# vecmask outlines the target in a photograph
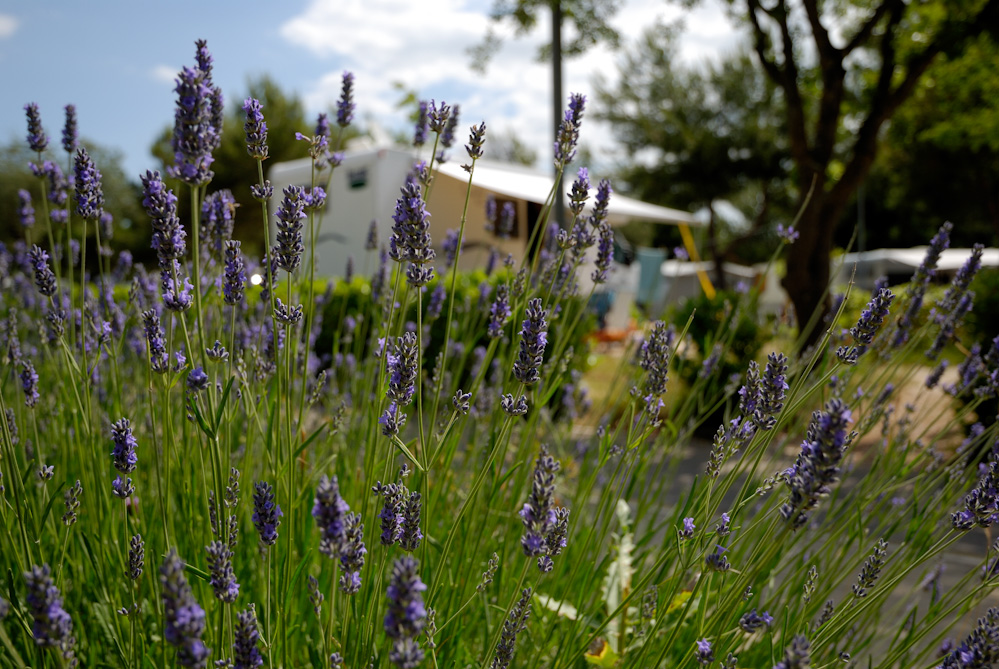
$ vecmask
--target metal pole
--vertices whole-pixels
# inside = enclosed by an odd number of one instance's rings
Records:
[[[552,16],[552,37],[553,105],[553,153],[559,129],[563,118],[562,64],[561,41],[561,34],[562,16],[560,0],[551,0]],[[556,194],[553,212],[554,219],[560,226],[564,226],[565,216],[565,209],[561,185],[560,192]]]

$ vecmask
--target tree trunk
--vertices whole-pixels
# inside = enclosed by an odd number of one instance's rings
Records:
[[[716,277],[715,282],[715,286],[719,291],[723,291],[727,289],[727,283],[724,273],[722,256],[720,252],[717,237],[717,225],[716,214],[713,205],[713,201],[709,201],[707,205],[709,213],[708,233],[708,241],[709,253],[714,264]]]

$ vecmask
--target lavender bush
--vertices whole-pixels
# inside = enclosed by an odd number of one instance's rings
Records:
[[[335,127],[323,116],[312,134],[299,133],[314,168],[310,185],[276,193],[264,176],[268,112],[255,100],[244,101],[247,160],[257,161],[259,180],[250,185],[275,243],[262,258],[248,258],[233,235],[231,194],[211,190],[213,152],[218,145],[223,105],[206,44],[198,41],[195,62],[178,75],[173,167],[141,176],[158,268],[111,262],[99,170],[76,138],[76,109],[68,106],[63,145],[71,194],[35,104],[26,107],[38,191],[22,197],[27,242],[3,250],[0,411],[0,565],[6,577],[0,600],[0,666],[253,667],[820,667],[843,661],[882,667],[985,667],[999,659],[999,615],[974,618],[999,577],[987,532],[999,519],[999,466],[996,427],[974,429],[959,448],[892,394],[912,380],[928,394],[941,376],[924,384],[912,355],[956,357],[978,253],[935,304],[925,293],[950,227],[943,227],[907,292],[879,286],[856,323],[832,314],[819,348],[765,352],[761,360],[740,360],[736,379],[719,378],[719,364],[703,365],[679,393],[670,372],[689,363],[687,329],[652,322],[594,409],[587,410],[574,357],[588,292],[580,279],[605,280],[610,269],[609,182],[601,182],[591,204],[589,174],[580,169],[571,188],[556,179],[524,258],[492,259],[474,298],[457,269],[465,222],[444,240],[430,239],[427,202],[435,160],[458,138],[457,104],[425,103],[414,142],[426,155],[400,189],[391,239],[368,243],[371,300],[364,309],[334,298],[315,277],[315,251],[342,136],[354,113],[353,76],[345,73]],[[975,392],[951,423],[962,423],[996,389],[999,353],[964,341],[968,351],[952,393]],[[573,94],[559,133],[557,168],[566,169],[584,126],[585,98]],[[981,547],[978,564],[945,586],[940,571],[957,541]],[[702,422],[722,412],[712,444],[687,457],[693,483],[676,469]],[[471,126],[464,160],[471,183],[488,143],[485,123]],[[552,201],[568,192],[572,218],[561,229],[548,220]],[[704,358],[723,361],[733,349],[731,332],[717,332]],[[99,246],[100,271],[89,276],[71,247]],[[190,221],[177,217],[180,197],[190,198]],[[332,342],[318,337],[333,312]],[[992,453],[977,471],[970,455]],[[752,294],[730,307],[748,309]]]

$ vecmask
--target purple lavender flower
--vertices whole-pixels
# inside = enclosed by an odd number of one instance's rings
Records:
[[[226,240],[225,245],[225,264],[223,286],[223,299],[226,304],[235,306],[243,301],[246,278],[245,269],[245,263],[240,252],[241,242],[234,240]]]
[[[528,407],[526,395],[522,395],[518,398],[514,398],[513,394],[503,394],[501,398],[501,409],[507,414],[511,416],[524,416],[528,411]],[[485,397],[485,395],[480,395],[480,397]]]
[[[253,497],[254,505],[252,521],[260,537],[260,545],[264,549],[275,544],[278,537],[277,529],[283,516],[280,506],[276,504],[273,486],[264,481],[259,481],[255,484]]]
[[[490,669],[508,669],[512,661],[515,649],[516,639],[519,634],[526,629],[531,610],[531,597],[533,592],[531,588],[525,588],[521,593],[521,597],[510,612],[504,624],[500,639],[496,649],[496,653],[490,665]]]
[[[413,552],[418,548],[423,537],[420,526],[422,502],[420,493],[413,491],[409,495],[402,508],[402,517],[399,540],[401,548],[406,551]]]
[[[82,219],[89,220],[99,220],[103,212],[104,198],[102,188],[102,175],[85,149],[81,147],[77,152],[74,163],[76,199],[77,203],[77,212]]]
[[[511,201],[506,201],[500,210],[497,227],[497,234],[500,239],[509,239],[514,230],[516,214],[515,206]]]
[[[955,275],[943,298],[935,305],[934,310],[937,321],[942,322],[946,315],[954,310],[967,290],[969,285],[981,266],[981,258],[985,247],[977,242],[973,247],[971,254]]]
[[[642,389],[647,402],[652,398],[660,398],[667,393],[668,369],[675,333],[673,326],[668,326],[662,321],[656,321],[650,334],[643,342],[640,349],[640,366],[646,373]]]
[[[232,566],[232,551],[226,542],[216,540],[206,547],[210,576],[210,583],[216,598],[221,601],[230,604],[235,602],[239,593],[239,587]]]
[[[897,348],[908,341],[910,331],[921,308],[926,289],[930,281],[936,275],[936,267],[942,252],[948,248],[950,242],[949,236],[953,226],[950,222],[945,222],[932,239],[923,260],[910,280],[907,295],[909,301],[906,310],[898,322],[897,328],[892,339],[892,346]]]
[[[460,105],[454,104],[441,135],[441,143],[444,148],[450,148],[454,141],[454,134],[459,121],[460,111]]]
[[[986,528],[999,521],[999,465],[994,459],[989,465],[988,471],[980,479],[963,501],[965,509],[952,514],[952,523],[955,529],[962,531],[968,531],[976,525]]]
[[[413,287],[420,287],[433,279],[433,268],[423,268],[426,264],[434,262],[435,252],[431,245],[429,214],[426,210],[422,192],[416,180],[409,178],[401,190],[401,195],[397,200],[393,219],[394,223],[390,240],[390,256],[397,262],[409,261],[410,265],[407,271],[407,280]]]
[[[51,576],[49,565],[45,564],[40,567],[34,565],[30,571],[24,573],[27,589],[26,603],[33,619],[32,634],[37,646],[58,649],[66,665],[72,667],[78,666],[75,654],[75,641],[72,619],[62,606],[62,597]]]
[[[398,434],[401,428],[405,425],[407,418],[406,414],[402,412],[396,401],[392,401],[379,418],[378,422],[382,427],[382,434],[387,437],[392,437]]]
[[[143,189],[143,206],[150,217],[153,230],[152,247],[157,253],[161,270],[170,269],[171,261],[184,258],[186,245],[186,233],[180,223],[177,213],[177,199],[173,192],[165,186],[158,171],[154,172],[147,171],[141,178]]]
[[[129,578],[134,581],[139,579],[143,573],[144,565],[144,542],[140,534],[136,534],[130,539],[129,558]]]
[[[847,427],[851,419],[851,412],[841,400],[834,398],[828,402],[824,411],[813,414],[813,420],[795,464],[788,470],[787,483],[790,490],[789,500],[780,509],[781,516],[796,530],[804,526],[808,519],[808,513],[817,506],[819,498],[828,495],[832,486],[839,478],[839,465],[847,446]]]
[[[374,251],[378,249],[378,224],[376,219],[372,219],[372,221],[370,222],[365,244],[365,250],[370,251]]]
[[[252,197],[259,202],[267,202],[273,197],[273,188],[269,180],[265,180],[263,184],[252,184],[250,187]]]
[[[367,551],[363,542],[363,527],[360,514],[354,513],[348,513],[344,518],[344,526],[343,539],[339,553],[339,558],[342,572],[339,583],[341,591],[350,595],[357,594],[361,586],[360,570],[364,564]]]
[[[578,140],[580,127],[586,100],[582,94],[570,94],[568,106],[564,114],[564,118],[558,130],[555,146],[555,164],[563,167],[571,162],[575,155]]]
[[[254,605],[250,604],[248,608],[237,614],[234,630],[233,657],[232,669],[253,669],[263,665],[264,661],[258,648],[259,633]]]
[[[386,394],[387,398],[401,406],[408,405],[412,400],[415,393],[418,356],[418,341],[415,333],[408,332],[399,337],[394,338],[390,344],[391,348],[387,354],[387,369],[389,377],[389,384]]]
[[[250,156],[258,160],[266,160],[270,154],[267,144],[267,125],[262,112],[262,105],[256,98],[248,98],[244,101],[243,108],[246,115],[246,120],[244,124],[244,129],[246,137],[247,151]]]
[[[490,194],[487,198],[485,204],[485,214],[487,231],[492,231],[495,229],[498,235],[498,229],[495,227],[498,221],[498,207],[496,199]]]
[[[757,613],[756,608],[751,611],[746,613],[740,618],[739,625],[742,630],[748,634],[752,634],[764,627],[768,627],[772,624],[773,620],[772,616],[764,610],[762,615]]]
[[[538,558],[539,567],[543,572],[551,569],[550,555],[559,553],[562,547],[549,544],[549,539],[565,535],[555,530],[561,516],[567,520],[567,514],[560,514],[554,504],[555,475],[560,469],[560,463],[549,454],[547,446],[542,445],[535,467],[532,483],[532,490],[527,502],[519,513],[525,526],[525,531],[520,540],[525,556]]]
[[[28,103],[24,107],[27,116],[28,128],[27,142],[31,150],[40,153],[44,151],[48,144],[48,139],[41,125],[40,115],[38,107],[36,103]]]
[[[445,255],[445,269],[450,269],[455,263],[459,250],[459,234],[458,230],[452,229],[448,229],[445,234],[445,237],[442,243],[442,249]]]
[[[548,311],[542,308],[542,299],[534,298],[529,302],[525,312],[526,317],[522,324],[521,335],[521,342],[518,356],[513,366],[513,374],[517,380],[526,385],[532,385],[540,381],[540,371],[547,342],[548,323],[546,319]]]
[[[29,408],[34,408],[41,397],[38,390],[38,385],[39,377],[33,365],[29,360],[25,359],[21,361],[22,370],[20,374],[20,378],[23,392],[25,396],[25,405]]]
[[[177,554],[175,549],[171,547],[160,569],[160,583],[165,617],[164,634],[166,641],[177,648],[176,662],[179,666],[200,669],[207,666],[211,650],[200,640],[205,628],[205,613],[194,598],[193,592],[184,574],[184,564]]]
[[[768,361],[759,387],[760,391],[757,406],[753,416],[754,423],[766,431],[776,426],[777,416],[783,409],[786,392],[789,387],[786,381],[787,368],[787,358],[784,354],[772,353],[768,355]]]
[[[580,167],[578,171],[577,176],[572,185],[569,195],[569,208],[576,217],[580,216],[584,208],[589,195],[590,184],[587,167]]]
[[[420,101],[419,106],[417,120],[415,124],[413,145],[417,147],[423,146],[426,141],[426,137],[428,118],[428,103],[425,101]]]
[[[304,189],[296,186],[288,186],[283,191],[284,197],[281,205],[277,213],[277,244],[274,250],[277,266],[289,273],[293,272],[299,267],[304,249],[302,238],[302,222],[305,218],[303,197]]]
[[[130,423],[127,418],[123,418],[111,425],[111,436],[114,443],[114,447],[111,453],[113,457],[113,462],[115,469],[124,474],[128,474],[135,470],[138,461],[136,452],[137,442],[132,433]]]
[[[62,145],[65,151],[69,154],[73,154],[77,148],[78,139],[76,110],[75,106],[71,104],[67,104],[64,108],[65,112],[65,122],[62,134]]]
[[[401,484],[392,483],[384,485],[379,481],[372,488],[373,492],[382,497],[383,503],[379,514],[381,533],[380,540],[382,545],[389,546],[394,545],[400,538],[402,531],[402,523],[404,519],[403,509],[405,501],[404,491],[405,487]]]
[[[35,222],[35,211],[32,205],[32,199],[30,193],[24,189],[18,189],[18,218],[23,228],[29,228],[33,226]]]
[[[332,559],[338,557],[345,536],[345,519],[350,508],[340,495],[338,481],[336,476],[329,478],[324,474],[320,479],[314,501],[312,513],[321,534],[321,538],[319,550]]]
[[[64,504],[66,511],[60,520],[68,527],[76,523],[78,518],[78,511],[80,507],[80,503],[79,498],[82,493],[82,485],[79,479],[74,485],[67,489],[64,496]]]
[[[152,370],[157,373],[165,373],[169,368],[168,354],[166,350],[159,316],[152,310],[147,310],[142,313],[144,329],[147,345],[148,354]]]
[[[596,268],[591,274],[591,278],[594,283],[599,284],[606,282],[610,270],[612,266],[614,246],[614,234],[610,226],[606,221],[602,221],[598,227],[598,241],[596,261],[595,262]]]
[[[350,72],[344,71],[342,78],[342,84],[341,95],[337,105],[337,124],[342,128],[347,127],[352,121],[355,108],[355,104],[353,100],[353,93],[354,75]]]
[[[409,555],[405,555],[394,562],[387,592],[389,603],[387,612],[384,619],[384,626],[387,636],[393,640],[389,658],[395,665],[403,669],[414,669],[422,661],[424,654],[416,638],[423,630],[427,613],[423,603],[422,592],[427,589],[419,577],[419,562]]]
[[[202,42],[198,42],[198,66],[194,68],[185,67],[179,72],[174,90],[177,96],[174,131],[172,140],[175,162],[168,170],[170,175],[192,185],[202,185],[211,180],[214,175],[211,169],[213,161],[212,152],[220,140],[221,126],[221,92],[211,86],[210,66],[211,58]]]
[[[112,492],[114,496],[125,501],[134,493],[135,489],[131,478],[123,479],[119,474],[112,482]]]
[[[280,298],[276,298],[276,303],[274,311],[274,316],[279,325],[286,327],[295,325],[300,322],[303,316],[303,305],[285,305]]]
[[[696,528],[693,517],[685,517],[682,522],[683,527],[679,531],[678,533],[681,540],[685,539],[689,539],[693,537]]]
[[[987,612],[985,616],[979,619],[976,627],[960,645],[947,650],[940,669],[974,669],[994,666],[999,660],[999,645],[996,641],[999,636],[999,608],[992,607]]]
[[[797,635],[792,640],[790,644],[785,650],[784,659],[775,666],[774,669],[809,669],[810,665],[810,645],[808,639],[803,635]]]
[[[209,378],[207,374],[200,365],[191,370],[187,376],[186,382],[187,390],[192,393],[202,392],[208,388]]]
[[[714,656],[712,646],[708,639],[705,638],[700,640],[696,641],[697,648],[695,653],[698,663],[704,665],[709,665],[715,660]]]
[[[858,598],[862,598],[866,596],[868,589],[872,587],[879,576],[885,560],[887,543],[883,538],[879,540],[872,553],[867,559],[858,578],[858,582],[852,586],[854,596]]]
[[[435,100],[431,100],[428,109],[428,126],[430,131],[440,134],[445,131],[452,108],[443,101],[438,105]]]
[[[445,301],[446,295],[446,291],[442,282],[438,282],[428,301],[426,319],[430,321],[437,319],[441,315]]]
[[[470,130],[470,136],[469,143],[465,147],[470,158],[474,161],[483,157],[483,146],[485,138],[486,124],[483,122],[476,126],[472,126]]]
[[[56,278],[48,263],[49,257],[48,253],[36,245],[34,245],[28,253],[34,272],[35,283],[39,291],[43,296],[50,297],[55,295],[57,289]]]
[[[706,555],[705,559],[705,563],[708,568],[714,571],[722,573],[726,572],[732,567],[724,554],[728,549],[716,544],[714,552]]]
[[[509,299],[509,286],[504,283],[497,286],[494,300],[490,308],[490,316],[487,328],[488,337],[496,339],[502,336],[504,327],[512,312]]]
[[[892,302],[895,296],[888,288],[881,288],[871,299],[859,319],[855,327],[850,330],[855,345],[850,347],[842,346],[837,351],[837,357],[846,364],[854,364],[859,356],[873,341],[875,335],[887,316]]]
[[[785,228],[782,224],[778,224],[776,232],[779,239],[785,244],[792,244],[800,237],[800,233],[792,226]]]
[[[207,248],[212,258],[222,259],[225,244],[232,236],[236,208],[238,205],[229,188],[210,193],[206,196],[202,205],[201,214],[201,245]]]

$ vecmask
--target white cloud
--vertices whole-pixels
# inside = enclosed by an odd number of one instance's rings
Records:
[[[19,26],[19,21],[15,17],[5,14],[0,14],[0,39],[5,39],[11,37],[17,30]]]
[[[484,75],[471,70],[467,48],[479,44],[490,26],[486,3],[469,3],[462,0],[439,0],[415,3],[410,0],[313,0],[302,13],[280,26],[280,34],[291,46],[303,48],[317,58],[335,62],[337,66],[314,82],[304,95],[309,109],[328,109],[339,97],[342,71],[347,68],[355,74],[355,98],[360,116],[370,116],[387,127],[400,127],[400,115],[395,106],[401,95],[392,85],[398,81],[427,98],[448,98],[458,92],[462,109],[462,128],[484,119],[492,131],[512,132],[538,152],[540,164],[546,164],[552,142],[551,66],[536,62],[536,54],[550,33],[550,18],[542,12],[536,28],[527,35],[514,38],[510,25],[494,25],[504,42]],[[564,63],[563,93],[583,92],[592,103],[594,98],[593,76],[600,73],[611,87],[618,77],[617,54],[602,46]],[[658,20],[673,21],[680,11],[659,0],[627,0],[612,20],[626,47]],[[732,31],[719,8],[708,8],[688,17],[692,43],[681,50],[681,57],[697,59],[732,40]],[[599,155],[608,155],[615,147],[609,128],[591,119],[585,121],[581,140]]]
[[[153,67],[149,72],[149,74],[155,81],[173,84],[179,71],[179,68],[161,64]]]

